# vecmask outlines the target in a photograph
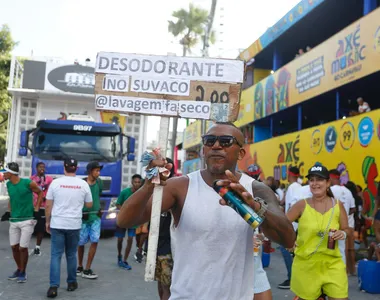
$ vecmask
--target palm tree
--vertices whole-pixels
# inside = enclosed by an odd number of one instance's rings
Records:
[[[210,13],[208,19],[208,23],[204,36],[203,55],[203,56],[208,57],[208,51],[209,43],[215,43],[215,32],[216,31],[212,30],[215,14],[217,2],[217,0],[212,0],[212,3]]]
[[[183,52],[183,56],[187,56],[187,53],[191,53],[191,49],[198,44],[200,38],[203,38],[203,55],[205,56],[209,43],[215,43],[215,31],[211,29],[214,18],[217,0],[212,0],[211,12],[210,16],[208,11],[201,8],[197,7],[190,3],[189,6],[189,10],[181,9],[173,12],[172,16],[177,19],[175,22],[170,20],[168,26],[168,31],[175,37],[179,37]],[[172,158],[174,158],[174,151],[177,134],[178,118],[173,118],[172,142],[171,146],[172,152]]]
[[[206,34],[206,27],[209,23],[209,13],[208,11],[198,7],[196,7],[192,4],[189,4],[189,10],[183,9],[178,10],[173,12],[172,16],[178,20],[174,21],[169,21],[168,27],[168,31],[175,37],[180,37],[180,43],[183,48],[183,56],[186,56],[187,53],[191,53],[191,49],[198,43],[200,38]]]

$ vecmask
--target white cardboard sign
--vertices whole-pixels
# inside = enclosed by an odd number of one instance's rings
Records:
[[[156,77],[168,79],[182,79],[217,82],[242,83],[244,74],[244,61],[238,60],[182,57],[172,56],[161,56],[117,53],[104,52],[100,52],[97,57],[95,72],[98,73],[124,75],[141,76],[145,78],[156,78]]]
[[[163,116],[174,116],[199,119],[209,119],[220,122],[235,121],[238,115],[240,94],[244,73],[244,62],[237,60],[164,56],[129,54],[102,52],[98,54],[96,65],[95,100],[95,106],[97,110],[112,111]]]

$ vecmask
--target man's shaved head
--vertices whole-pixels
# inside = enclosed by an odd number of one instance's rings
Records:
[[[218,140],[211,146],[204,145],[203,150],[205,157],[207,168],[212,174],[225,174],[225,170],[229,170],[233,173],[236,168],[237,162],[243,158],[245,154],[245,150],[243,149],[241,145],[244,145],[244,136],[240,129],[231,123],[216,123],[208,130],[206,135],[213,135],[217,137],[224,136],[230,136],[234,137],[237,141],[228,146],[221,146]]]
[[[211,134],[214,128],[217,127],[225,127],[223,126],[229,127],[228,134],[230,134],[236,138],[241,145],[244,145],[245,143],[245,139],[244,135],[240,129],[231,122],[216,122],[207,132],[206,134]]]

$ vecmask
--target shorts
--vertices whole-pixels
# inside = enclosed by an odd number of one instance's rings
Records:
[[[267,275],[264,269],[263,269],[261,256],[260,255],[254,257],[254,294],[259,294],[271,289],[270,284],[268,280]]]
[[[40,208],[39,213],[40,218],[37,219],[37,222],[35,227],[34,230],[35,233],[45,233],[46,227],[45,209],[41,209]]]
[[[168,255],[158,256],[156,262],[155,276],[155,280],[166,286],[171,286],[171,281],[173,265],[173,261],[172,256],[171,254],[166,254]]]
[[[380,210],[379,208],[374,217],[375,220],[379,220],[380,222]]]
[[[117,227],[115,233],[115,237],[120,238],[124,238],[126,234],[127,229],[123,228]],[[135,237],[136,235],[136,229],[132,228],[129,228],[128,231],[128,237]]]
[[[292,267],[291,291],[301,298],[307,300],[316,299],[320,296],[322,292],[329,297],[336,298],[348,298],[348,278],[346,272],[346,267],[341,257],[334,257],[319,253],[317,253],[308,259],[302,258],[296,255]]]
[[[9,238],[11,247],[12,246],[19,244],[20,248],[28,248],[32,235],[34,231],[34,228],[37,222],[36,220],[25,220],[27,221],[15,222],[10,222],[9,233]]]
[[[97,219],[91,222],[83,222],[82,225],[80,232],[79,246],[82,246],[86,244],[90,241],[92,243],[98,243],[98,242],[100,238],[101,219]]]
[[[143,233],[147,233],[149,232],[148,227],[149,223],[145,223],[145,224],[139,226],[136,230],[136,235],[138,235]]]

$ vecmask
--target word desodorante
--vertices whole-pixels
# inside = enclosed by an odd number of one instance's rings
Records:
[[[96,73],[114,74],[123,75],[139,75],[152,77],[175,78],[195,80],[240,83],[243,82],[244,66],[244,62],[237,60],[194,58],[162,56],[155,56],[101,52],[98,56],[96,66]]]
[[[156,115],[177,116],[190,118],[209,119],[211,112],[211,102],[189,101],[166,100],[160,99],[149,99],[133,97],[112,96],[104,95],[96,95],[95,106],[97,110],[107,110],[127,112],[136,113],[140,113]]]

